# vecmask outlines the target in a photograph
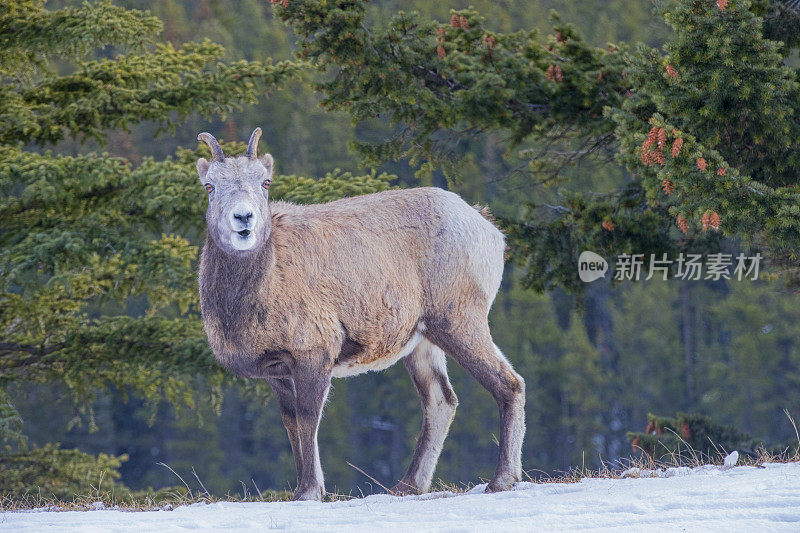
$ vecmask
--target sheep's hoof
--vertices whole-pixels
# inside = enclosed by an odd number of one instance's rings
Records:
[[[518,480],[514,475],[506,473],[507,474],[502,474],[496,475],[486,487],[485,492],[489,493],[505,491],[512,489],[514,485]]]
[[[389,494],[397,496],[416,495],[424,492],[418,488],[411,483],[407,482],[401,480],[389,490]]]
[[[325,493],[323,486],[316,487],[298,488],[295,493],[292,499],[294,501],[322,501]]]

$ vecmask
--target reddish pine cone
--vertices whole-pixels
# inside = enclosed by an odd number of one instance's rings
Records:
[[[707,164],[704,158],[700,157],[699,159],[698,157],[696,162],[699,170],[704,171],[707,169]]]
[[[658,133],[658,143],[659,149],[663,150],[666,144],[666,133],[664,129],[663,128],[659,128]]]
[[[719,167],[717,171],[717,175],[724,176],[726,175],[726,169],[722,167]]]
[[[559,65],[552,65],[548,67],[545,76],[546,78],[557,83],[561,83],[563,80],[563,73]]]
[[[485,47],[486,45],[490,50],[494,49],[496,43],[496,39],[492,36],[488,34],[485,34],[482,39],[482,43]]]
[[[719,11],[724,11],[727,6],[728,6],[729,0],[717,0],[716,3],[717,6]]]
[[[701,218],[702,230],[707,231],[708,229],[712,229],[715,231],[719,231],[720,221],[720,217],[716,212],[712,210],[708,210],[703,214]]]
[[[720,227],[721,220],[719,214],[714,211],[712,211],[710,216],[709,219],[709,223],[710,227],[714,229],[715,231],[719,231]]]
[[[602,223],[602,227],[606,230],[610,232],[613,232],[615,228],[615,224],[611,221],[607,220]]]
[[[653,127],[652,127],[648,134],[647,141],[651,145],[656,143],[658,138],[659,131],[660,127],[655,126]]]
[[[459,16],[455,14],[454,13],[451,17],[450,22],[450,26],[454,28],[458,28],[459,26]]]
[[[468,21],[466,17],[462,16],[460,16],[458,21],[459,23],[459,27],[463,30],[467,30],[469,26],[468,25]]]
[[[666,68],[666,72],[669,77],[673,78],[677,78],[678,76],[678,72],[672,65],[668,65]]]
[[[675,187],[673,182],[672,181],[668,179],[664,179],[662,182],[662,187],[665,193],[668,195],[675,191]]]
[[[642,145],[641,161],[646,165],[655,164],[664,164],[665,160],[663,152],[664,145],[666,141],[666,132],[661,128],[654,126],[650,131],[647,138]]]
[[[683,143],[683,139],[679,137],[677,138],[676,138],[672,145],[671,152],[671,154],[673,158],[678,156],[682,147]]]
[[[676,224],[679,229],[685,234],[688,234],[688,228],[689,230],[688,222],[684,216],[679,214],[676,219]]]
[[[436,50],[437,52],[437,54],[440,59],[444,59],[445,57],[445,50],[443,46],[439,45]]]

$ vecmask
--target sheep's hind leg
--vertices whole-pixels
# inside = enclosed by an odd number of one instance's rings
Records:
[[[422,427],[413,457],[405,475],[390,491],[395,494],[419,493],[429,490],[437,462],[456,410],[458,402],[448,378],[446,366],[446,356],[442,350],[427,340],[423,340],[412,353],[404,359],[404,364],[420,397],[423,413]]]
[[[299,486],[302,475],[302,451],[299,443],[296,410],[296,393],[293,378],[265,378],[272,389],[279,406],[281,417],[289,438],[297,472],[297,486]]]
[[[302,464],[300,482],[292,500],[322,500],[325,494],[324,481],[319,455],[317,436],[321,415],[331,384],[331,376],[329,372],[325,372],[311,366],[299,366],[292,371],[296,390],[296,408],[298,431],[298,438],[301,450]]]
[[[501,423],[498,460],[494,476],[488,485],[486,491],[491,492],[511,489],[514,483],[521,480],[521,454],[525,428],[524,412],[525,398],[525,381],[513,369],[503,354],[493,343],[486,318],[468,319],[457,321],[442,320],[438,326],[434,320],[428,321],[428,331],[426,335],[451,356],[485,388],[491,393],[499,407]]]

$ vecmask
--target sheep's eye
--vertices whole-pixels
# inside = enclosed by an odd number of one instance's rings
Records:
[[[207,182],[204,186],[207,192],[210,194],[214,191],[214,187],[212,184],[208,183]]]
[[[271,179],[267,178],[262,183],[262,187],[265,189],[269,189],[271,183]]]

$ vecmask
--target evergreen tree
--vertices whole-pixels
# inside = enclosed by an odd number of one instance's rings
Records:
[[[753,456],[761,443],[732,426],[722,426],[714,422],[708,417],[687,414],[678,412],[674,418],[647,414],[648,425],[643,433],[629,432],[628,436],[634,451],[641,451],[651,459],[658,460],[668,456],[677,461],[690,460],[706,462],[711,458],[716,458],[731,451],[736,450]]]
[[[668,4],[664,16],[674,30],[674,36],[667,44],[663,54],[642,45],[631,57],[634,94],[612,117],[617,124],[621,160],[641,178],[650,202],[668,206],[682,232],[693,234],[712,230],[743,238],[749,243],[769,248],[773,260],[786,264],[792,277],[796,266],[792,251],[798,239],[794,186],[796,182],[798,120],[797,73],[783,64],[790,50],[785,44],[764,38],[764,20],[756,15],[748,0],[725,2],[682,1]]]

